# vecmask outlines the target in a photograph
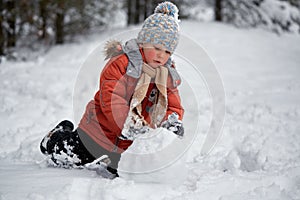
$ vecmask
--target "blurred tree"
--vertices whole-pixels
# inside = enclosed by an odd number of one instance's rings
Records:
[[[7,0],[6,3],[6,21],[7,25],[5,31],[6,31],[7,39],[7,46],[8,48],[15,47],[16,43],[16,1],[14,0]]]
[[[133,17],[133,13],[132,4],[133,6],[132,1],[128,0],[126,1],[127,13],[127,23],[128,25],[133,24],[133,20],[134,22]]]
[[[155,8],[159,3],[164,2],[161,0],[127,0],[125,5],[127,9],[127,24],[129,25],[142,23],[146,18],[152,14],[153,14]],[[190,0],[173,0],[172,2],[180,9],[181,5]]]
[[[300,33],[300,0],[213,0],[215,1],[207,0],[201,0],[197,1],[193,0],[183,0],[184,6],[184,15],[190,18],[194,18],[193,15],[197,15],[199,10],[203,9],[204,10],[209,8],[213,10],[214,14],[214,20],[232,24],[238,27],[250,28],[253,27],[262,27],[273,31],[277,33],[285,32],[289,32]],[[197,19],[202,19],[205,17],[200,15]],[[208,13],[203,12],[204,15]],[[194,10],[197,9],[197,12]]]
[[[218,21],[222,21],[222,0],[215,0],[214,13],[215,11],[215,20]]]
[[[86,21],[86,16],[85,9],[86,1],[84,0],[78,0],[77,7],[79,15],[78,14],[79,18],[79,31],[82,32],[85,30],[83,29],[88,29],[89,27],[88,21]]]
[[[287,1],[292,5],[299,8],[300,10],[300,0],[285,0],[286,1]],[[284,1],[284,0],[283,0],[283,1]]]
[[[140,0],[136,0],[135,3],[135,10],[134,15],[133,19],[134,17],[134,22],[132,23],[137,24],[141,21],[140,20],[142,6],[140,4]]]
[[[55,24],[56,36],[56,41],[55,39],[56,44],[63,44],[64,42],[64,25],[65,7],[65,1],[63,0],[56,0],[56,7],[57,5],[56,14]]]
[[[148,16],[152,14],[153,10],[152,11],[153,7],[151,4],[151,0],[145,0],[144,3],[144,8],[145,6],[143,20],[147,18]]]
[[[292,0],[222,0],[222,21],[233,24],[238,27],[263,27],[273,31],[277,33],[281,33],[282,31],[300,33],[300,11],[299,7],[294,6],[299,5],[298,1]]]
[[[127,24],[129,25],[133,24],[137,24],[141,22],[141,17],[145,18],[144,13],[146,12],[142,12],[146,9],[142,6],[144,1],[136,0],[127,0]]]
[[[4,8],[3,4],[3,0],[0,0],[0,12],[1,10],[0,15],[0,56],[6,55],[5,54],[5,42],[4,35],[3,31],[4,33],[3,22],[3,12]]]
[[[39,35],[40,35],[40,39],[46,39],[47,33],[47,27],[48,13],[47,9],[49,2],[49,0],[40,0],[39,3],[39,10],[41,26],[40,27],[40,31],[41,31]]]

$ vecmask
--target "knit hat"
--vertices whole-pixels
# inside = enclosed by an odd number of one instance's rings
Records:
[[[178,8],[172,3],[168,1],[161,3],[155,8],[154,13],[145,20],[141,30],[138,35],[137,39],[139,43],[144,43],[159,44],[163,45],[166,49],[172,53],[174,52],[179,40]]]

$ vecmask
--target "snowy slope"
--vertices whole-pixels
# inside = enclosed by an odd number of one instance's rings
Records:
[[[1,88],[0,93],[1,126],[0,131],[0,199],[146,199],[214,199],[218,200],[263,199],[300,199],[300,121],[300,81],[298,77],[300,73],[300,37],[295,35],[284,35],[280,36],[261,30],[241,30],[223,24],[182,21],[181,28],[184,34],[194,40],[203,47],[215,63],[223,82],[226,95],[226,114],[222,137],[209,155],[205,157],[200,156],[200,151],[203,140],[203,134],[208,127],[211,111],[211,102],[202,80],[195,79],[182,65],[177,67],[186,82],[190,81],[200,99],[196,98],[200,113],[195,112],[195,99],[190,100],[189,89],[186,83],[180,88],[187,118],[184,122],[188,134],[195,126],[193,117],[198,116],[201,122],[199,135],[179,163],[167,167],[163,170],[148,174],[143,174],[144,183],[138,175],[125,176],[111,181],[100,178],[94,172],[83,170],[71,170],[47,168],[44,159],[38,149],[39,141],[59,120],[67,118],[73,120],[73,91],[81,65],[99,44],[117,32],[109,30],[105,33],[97,34],[79,40],[79,42],[55,47],[35,61],[21,62],[5,62],[0,65]],[[178,178],[182,183],[172,182]],[[190,52],[196,49],[185,49]],[[154,177],[157,181],[153,182]]]

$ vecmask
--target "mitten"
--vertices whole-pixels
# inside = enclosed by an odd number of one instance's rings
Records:
[[[175,113],[173,113],[169,115],[167,120],[163,122],[161,126],[164,128],[165,128],[170,131],[171,131],[180,137],[183,137],[184,133],[184,128],[181,120],[177,119],[179,118],[178,114],[174,112]]]
[[[122,129],[121,136],[119,138],[123,140],[129,140],[133,141],[134,140],[139,136],[146,133],[150,130],[148,126],[142,126],[141,128],[137,128],[131,127],[127,130]]]

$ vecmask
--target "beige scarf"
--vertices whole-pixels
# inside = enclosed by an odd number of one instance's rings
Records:
[[[136,86],[130,105],[129,113],[124,125],[123,131],[128,131],[129,127],[140,128],[144,126],[144,125],[148,125],[151,127],[156,127],[160,124],[164,117],[166,113],[167,107],[167,86],[166,88],[168,74],[168,70],[165,66],[161,66],[155,69],[145,63],[143,63],[142,73],[140,78]],[[152,112],[150,115],[151,121],[150,125],[146,121],[142,115],[142,101],[146,96],[151,79],[154,79],[154,83],[155,83],[158,90],[157,99],[153,106]]]

